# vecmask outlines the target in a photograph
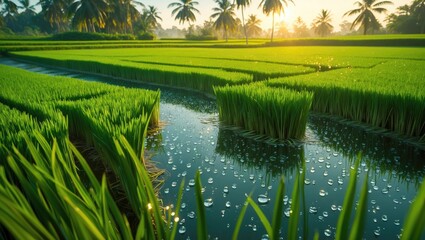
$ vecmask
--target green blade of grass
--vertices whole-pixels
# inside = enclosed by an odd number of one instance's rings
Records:
[[[273,214],[272,226],[273,230],[273,237],[278,238],[281,225],[282,221],[282,217],[281,213],[283,212],[283,203],[284,193],[285,183],[283,177],[280,178],[280,179],[276,197],[276,199]]]
[[[350,234],[350,240],[355,240],[360,239],[362,238],[364,229],[365,221],[367,213],[367,207],[368,187],[368,177],[367,173],[362,187],[362,188],[358,206],[356,213],[356,214],[352,228]]]
[[[270,239],[274,239],[272,227],[266,216],[265,216],[263,212],[260,208],[250,196],[248,196],[247,199],[248,202],[253,208],[260,220],[266,230],[267,234],[269,235]]]
[[[238,236],[243,220],[244,217],[246,213],[248,205],[249,205],[248,202],[245,202],[243,208],[242,208],[236,223],[232,237],[232,240],[237,240]]]
[[[198,239],[207,239],[207,229],[205,211],[202,194],[202,187],[200,177],[200,173],[198,170],[195,176],[195,190],[196,194],[197,212],[197,233]]]
[[[349,222],[351,217],[352,207],[353,206],[356,189],[357,175],[357,171],[359,164],[361,160],[361,153],[359,153],[357,157],[357,159],[355,163],[354,169],[351,169],[350,174],[350,181],[345,195],[345,199],[343,204],[343,208],[338,219],[337,227],[336,232],[336,239],[347,239],[348,237],[348,232]]]
[[[177,198],[176,211],[175,217],[178,218],[179,216],[179,215],[181,204],[183,193],[185,182],[185,180],[183,179],[180,185],[178,194]],[[178,227],[177,221],[175,221],[171,234],[168,239],[173,240],[174,240],[176,235],[177,229],[177,225]],[[174,221],[172,218],[171,221]]]
[[[424,205],[425,199],[425,180],[423,180],[420,188],[416,197],[414,201],[410,207],[403,226],[402,240],[416,239],[420,239],[424,233],[425,229],[425,203]]]

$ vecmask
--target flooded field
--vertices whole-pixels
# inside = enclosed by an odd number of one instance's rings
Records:
[[[311,239],[317,230],[321,239],[334,239],[335,229],[349,179],[350,172],[359,151],[363,153],[363,158],[359,168],[356,200],[359,195],[359,189],[367,173],[369,177],[369,190],[365,233],[364,237],[368,239],[395,239],[400,235],[405,216],[410,205],[425,174],[425,152],[401,141],[378,134],[366,132],[360,128],[342,124],[323,116],[313,114],[309,117],[307,133],[304,141],[300,143],[273,144],[247,137],[240,131],[219,124],[215,102],[202,96],[183,91],[177,91],[163,88],[161,92],[161,119],[165,126],[148,137],[147,152],[158,167],[166,170],[165,181],[160,191],[160,196],[166,206],[175,203],[179,185],[185,178],[185,189],[181,208],[178,239],[196,239],[196,208],[194,186],[194,179],[196,171],[200,170],[207,217],[207,230],[212,239],[230,239],[236,222],[247,195],[251,194],[269,219],[271,219],[278,181],[283,175],[285,183],[284,210],[281,214],[283,219],[282,236],[287,232],[289,214],[300,214],[299,237]],[[266,232],[252,208],[248,208],[239,236],[243,239],[267,239]],[[1,63],[11,65],[46,74],[65,75],[89,80],[120,84],[110,79],[38,67],[2,59]],[[302,162],[305,162],[306,172],[300,213],[290,213],[292,187],[296,175],[302,170]],[[136,84],[123,84],[132,87],[153,88],[150,86]]]

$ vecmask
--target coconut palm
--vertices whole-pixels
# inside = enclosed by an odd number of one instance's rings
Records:
[[[30,15],[34,15],[36,14],[35,9],[35,5],[31,5],[29,0],[19,0],[20,6],[18,6],[18,8],[23,10],[23,13]]]
[[[179,24],[184,24],[185,21],[189,22],[195,22],[196,20],[195,12],[200,14],[199,10],[195,8],[195,5],[198,5],[199,3],[195,1],[191,0],[179,0],[178,2],[174,2],[168,5],[168,8],[172,8],[175,7],[172,12],[173,17],[175,14],[175,20],[179,20]]]
[[[71,4],[69,12],[74,14],[73,16],[72,23],[73,27],[80,31],[92,32],[96,32],[96,29],[101,29],[105,28],[106,19],[107,15],[108,4],[103,0],[77,0]]]
[[[262,31],[261,27],[259,25],[261,24],[261,20],[256,17],[256,15],[252,15],[252,14],[248,16],[248,20],[246,24],[246,30],[247,36],[257,36],[261,35]]]
[[[329,23],[332,21],[330,11],[322,9],[321,13],[316,17],[313,23],[314,32],[322,37],[323,37],[330,34],[334,27]]]
[[[387,5],[394,4],[390,1],[386,0],[381,1],[375,0],[361,0],[354,3],[358,8],[348,11],[343,15],[346,16],[358,15],[352,24],[351,29],[359,25],[363,28],[363,33],[365,36],[369,28],[375,29],[379,28],[379,23],[374,14],[375,13],[384,13],[388,10],[382,6]]]
[[[6,18],[14,18],[18,13],[18,6],[11,0],[4,0],[4,7],[3,5],[2,13],[5,17]]]
[[[251,2],[251,0],[236,0],[236,3],[237,9],[241,8],[242,18],[242,22],[244,30],[244,32],[246,40],[246,44],[248,44],[248,39],[247,30],[244,17],[244,8],[249,6]]]
[[[71,4],[70,1],[66,0],[40,0],[38,4],[41,5],[42,10],[41,13],[43,14],[44,18],[50,25],[55,31],[59,32],[63,31],[67,29],[68,21],[69,20],[67,10]]]
[[[259,7],[263,6],[262,7],[263,13],[265,13],[268,17],[271,12],[272,14],[272,25],[271,38],[271,42],[273,42],[274,26],[274,17],[276,13],[280,15],[280,13],[284,12],[284,8],[288,6],[288,2],[294,3],[293,2],[292,0],[261,0]]]
[[[107,20],[108,32],[112,32],[131,33],[133,32],[133,23],[137,21],[140,17],[141,13],[137,10],[137,6],[144,7],[144,6],[141,2],[133,0],[109,0],[109,8],[112,10],[108,12]]]
[[[156,28],[160,26],[158,20],[162,21],[162,18],[158,15],[161,13],[159,13],[157,8],[153,6],[148,6],[148,8],[143,11],[146,12],[146,16],[147,22],[153,27],[151,28]]]
[[[237,25],[236,20],[234,17],[235,16],[234,9],[234,4],[232,4],[227,0],[215,0],[215,1],[218,5],[219,6],[212,9],[215,13],[211,14],[211,18],[216,19],[214,23],[214,27],[218,30],[223,29],[226,42],[228,41],[228,31],[231,31],[235,29]]]

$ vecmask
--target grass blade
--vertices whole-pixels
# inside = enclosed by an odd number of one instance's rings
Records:
[[[423,180],[419,191],[414,201],[411,205],[408,213],[403,227],[402,240],[417,239],[421,239],[421,235],[423,235],[425,230],[425,204],[424,206],[425,198],[425,180]]]
[[[337,227],[336,232],[336,239],[347,239],[348,235],[348,230],[350,218],[351,217],[352,207],[353,206],[356,189],[357,175],[357,171],[359,164],[361,160],[361,153],[359,153],[357,159],[355,163],[354,169],[351,169],[350,173],[351,175],[349,184],[345,195],[345,199],[343,204],[343,208],[338,219]]]
[[[247,208],[248,206],[248,202],[245,202],[243,208],[242,208],[236,223],[232,237],[232,240],[237,240],[241,225],[242,225],[243,219],[246,213]]]
[[[366,214],[367,216],[367,207],[368,187],[368,177],[367,173],[362,187],[362,188],[358,206],[356,213],[356,214],[352,228],[350,234],[350,240],[362,239],[364,229]]]
[[[281,214],[283,210],[283,203],[284,191],[285,185],[283,177],[281,177],[279,183],[274,209],[273,214],[272,226],[273,230],[273,237],[278,238],[281,225],[282,221],[282,216]]]
[[[196,194],[197,210],[197,233],[198,239],[207,239],[207,229],[205,213],[204,203],[202,195],[202,187],[200,177],[200,173],[198,170],[195,176],[195,190]]]
[[[262,223],[266,230],[268,235],[269,235],[270,239],[275,239],[273,235],[273,231],[269,221],[260,208],[249,195],[247,199],[247,200],[250,205],[251,205]]]

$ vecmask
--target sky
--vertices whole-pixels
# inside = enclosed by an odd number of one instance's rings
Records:
[[[279,16],[275,16],[275,22],[285,21],[290,28],[298,15],[306,22],[307,26],[310,26],[312,22],[321,11],[323,9],[329,10],[333,19],[332,24],[337,32],[339,29],[339,24],[344,20],[351,22],[356,18],[354,17],[343,17],[343,14],[348,11],[355,8],[354,2],[357,0],[293,0],[294,4],[288,2],[288,6],[285,11],[285,13]],[[183,25],[178,24],[171,15],[172,8],[167,8],[167,5],[177,0],[141,0],[144,5],[152,5],[157,7],[163,20],[161,24],[163,28],[169,28],[173,26],[176,26],[180,28],[189,26],[187,24]],[[245,12],[245,19],[249,14],[253,14],[262,20],[262,29],[271,29],[272,19],[271,15],[268,17],[262,13],[262,9],[257,7],[262,0],[252,0],[249,8]],[[201,25],[204,21],[209,19],[209,16],[213,13],[211,9],[216,6],[215,0],[195,0],[199,2],[197,8],[202,13],[196,15],[197,20],[194,25]],[[393,0],[393,5],[386,6],[388,13],[394,12],[397,7],[407,4],[411,4],[412,0]],[[386,16],[385,14],[377,16],[381,23],[382,24]],[[237,9],[236,15],[241,19],[241,11]]]

